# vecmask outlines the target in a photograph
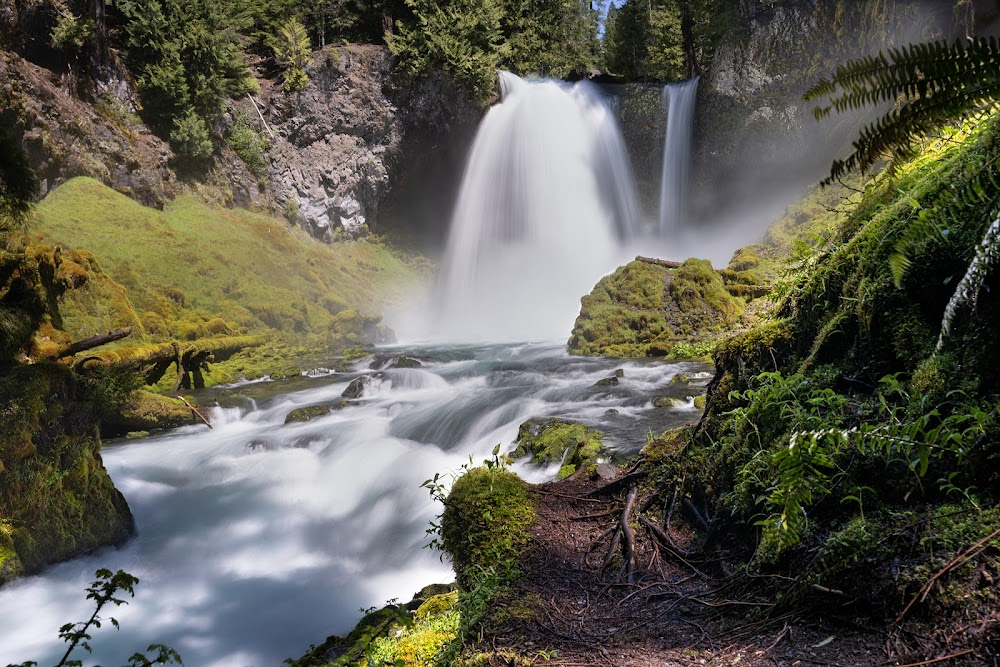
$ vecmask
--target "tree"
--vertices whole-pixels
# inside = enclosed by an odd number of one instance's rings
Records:
[[[136,77],[145,119],[160,136],[168,139],[180,155],[198,160],[210,156],[212,148],[211,124],[221,115],[225,99],[253,90],[255,84],[245,62],[244,49],[247,40],[242,33],[250,26],[250,16],[223,0],[120,0],[118,5],[126,19],[125,30],[126,59]]]
[[[502,30],[504,11],[502,0],[448,0],[442,3],[431,0],[405,0],[414,15],[414,22],[401,22],[397,24],[398,33],[388,37],[388,45],[393,54],[401,58],[406,68],[413,74],[422,75],[437,67],[445,69],[470,88],[477,99],[488,100],[492,93],[496,79],[496,71],[507,48]]]
[[[296,18],[291,18],[280,28],[278,37],[272,40],[271,44],[278,62],[285,68],[284,79],[284,89],[289,92],[301,90],[308,84],[308,77],[305,70],[308,63],[311,47],[310,41],[305,27]]]

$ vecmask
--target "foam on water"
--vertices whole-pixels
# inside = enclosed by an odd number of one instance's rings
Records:
[[[113,613],[123,626],[120,632],[100,630],[95,637],[93,662],[122,665],[132,652],[156,641],[175,647],[188,665],[227,667],[277,665],[331,634],[348,632],[364,608],[409,595],[428,583],[451,580],[450,567],[426,548],[425,530],[440,509],[419,484],[439,472],[446,476],[469,462],[489,458],[498,442],[509,452],[521,423],[532,417],[567,416],[604,429],[610,446],[632,452],[643,444],[647,424],[662,430],[694,417],[693,405],[681,411],[652,409],[650,398],[671,388],[668,381],[676,371],[695,372],[705,366],[573,358],[559,345],[428,347],[412,352],[425,361],[424,368],[330,374],[286,381],[295,391],[280,393],[281,383],[242,385],[218,395],[229,406],[210,409],[215,429],[191,425],[163,435],[106,446],[103,455],[107,468],[135,514],[139,536],[121,550],[110,549],[59,565],[0,589],[0,607],[19,610],[0,625],[0,665],[31,659],[54,664],[61,650],[56,637],[61,624],[86,618],[90,610],[82,592],[97,568],[124,569],[141,578],[135,599]],[[284,424],[285,415],[298,406],[338,402],[349,381],[361,374],[378,373],[385,379],[374,393],[313,421]],[[514,468],[532,482],[551,480],[559,466],[539,468],[521,461]],[[601,388],[592,385],[621,366],[626,371],[619,387]]]

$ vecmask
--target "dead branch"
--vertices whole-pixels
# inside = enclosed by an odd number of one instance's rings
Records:
[[[122,339],[130,335],[133,331],[132,327],[126,327],[122,329],[113,330],[103,334],[98,334],[82,340],[74,342],[60,348],[48,358],[59,358],[69,356]]]
[[[634,504],[638,494],[638,488],[634,486],[630,488],[627,496],[625,507],[619,519],[619,523],[624,542],[626,573],[627,582],[630,584],[634,583],[635,559],[635,536],[630,524],[630,520]]]
[[[587,497],[591,498],[599,496],[610,495],[632,486],[637,482],[648,476],[648,472],[644,471],[637,471],[628,474],[587,494]]]
[[[662,266],[675,269],[680,267],[681,263],[679,262],[641,256],[637,256],[635,261],[637,261],[653,265]]]
[[[196,415],[211,429],[213,428],[211,424],[207,418],[191,404],[181,396],[176,396]]]
[[[1000,536],[1000,529],[997,529],[961,553],[956,556],[929,579],[918,591],[903,610],[896,618],[895,623],[900,623],[912,607],[918,600],[923,601],[933,585],[939,578],[951,570],[969,560],[977,555],[982,547],[991,540]]]
[[[902,665],[899,667],[919,667],[949,660],[966,655],[973,652],[975,649],[967,649],[962,651],[932,659]]]

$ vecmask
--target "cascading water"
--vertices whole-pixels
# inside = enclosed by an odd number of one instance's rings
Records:
[[[214,430],[195,425],[157,436],[108,445],[102,453],[107,469],[134,512],[139,535],[121,550],[108,549],[58,565],[0,588],[0,609],[9,610],[0,626],[0,666],[30,659],[53,665],[66,648],[56,637],[61,624],[87,618],[93,609],[83,592],[97,568],[124,569],[141,578],[134,600],[110,613],[122,623],[120,633],[107,626],[93,634],[93,655],[85,654],[86,664],[122,665],[132,652],[158,641],[179,650],[185,664],[200,667],[266,667],[298,655],[330,633],[345,634],[358,619],[359,610],[452,578],[450,567],[427,549],[425,530],[440,508],[419,485],[423,480],[489,457],[497,442],[508,452],[523,420],[555,416],[581,421],[604,431],[607,445],[632,454],[641,446],[649,429],[658,432],[698,419],[691,397],[705,390],[710,366],[704,364],[570,357],[562,345],[524,345],[423,347],[404,351],[420,359],[423,368],[382,370],[370,380],[365,396],[312,421],[284,423],[291,409],[317,404],[338,405],[350,380],[372,372],[364,360],[353,373],[316,372],[305,377],[233,387],[213,395],[225,407],[213,408]],[[541,469],[518,464],[515,469],[531,482],[552,479],[559,468]],[[665,410],[651,405],[654,397],[667,394],[687,403]],[[613,390],[595,384],[618,368],[625,373]],[[680,372],[687,381],[670,382]]]
[[[660,214],[659,229],[661,236],[667,236],[679,229],[683,224],[687,206],[690,176],[695,104],[699,76],[689,80],[666,85],[663,90],[663,102],[667,109],[667,123],[661,184]]]
[[[568,84],[550,80],[524,80],[508,72],[500,72],[503,101],[491,109],[481,123],[468,162],[453,217],[439,285],[436,336],[460,340],[535,340],[565,337],[578,311],[579,299],[591,289],[598,278],[616,266],[619,244],[637,229],[637,199],[630,164],[615,118],[594,86],[588,83]]]

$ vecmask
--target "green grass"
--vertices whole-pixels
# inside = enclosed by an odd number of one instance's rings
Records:
[[[85,248],[94,254],[107,274],[125,288],[148,336],[153,340],[190,339],[213,335],[272,330],[300,334],[319,334],[338,324],[352,309],[370,315],[402,300],[407,287],[422,277],[385,246],[367,243],[323,245],[279,218],[240,209],[223,209],[206,204],[187,194],[170,203],[163,212],[145,207],[90,178],[75,178],[54,190],[36,207],[30,229],[45,245],[61,244],[68,248]],[[70,301],[65,310],[66,326],[75,334],[99,325],[101,302],[75,305]]]

